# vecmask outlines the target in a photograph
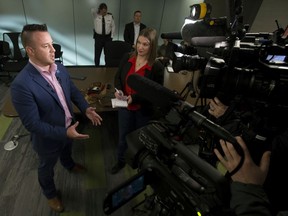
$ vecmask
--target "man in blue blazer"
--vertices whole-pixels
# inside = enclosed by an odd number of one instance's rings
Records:
[[[64,209],[62,202],[58,196],[54,181],[54,167],[59,158],[63,167],[72,172],[80,172],[86,170],[83,166],[74,162],[71,156],[73,139],[87,139],[90,135],[78,133],[76,129],[79,123],[74,120],[72,102],[76,105],[82,113],[86,115],[91,120],[93,125],[101,125],[102,118],[95,112],[95,108],[90,107],[81,93],[70,79],[68,72],[63,65],[59,63],[55,63],[55,50],[53,46],[53,41],[47,29],[46,25],[33,24],[24,26],[21,35],[22,43],[26,51],[29,58],[29,62],[17,76],[11,84],[11,92],[13,104],[24,126],[31,134],[32,145],[39,157],[38,180],[45,196],[47,197],[49,206],[56,212],[62,212]]]
[[[142,23],[141,24],[141,19],[142,15],[141,11],[138,10],[134,12],[134,21],[129,23],[125,25],[124,34],[124,41],[130,43],[135,50],[136,41],[138,37],[139,33],[142,29],[146,28],[146,25]]]

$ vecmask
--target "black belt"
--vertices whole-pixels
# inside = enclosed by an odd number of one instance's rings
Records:
[[[102,34],[97,34],[95,31],[94,33],[94,38],[97,37],[111,37],[111,33],[109,34],[104,35]]]

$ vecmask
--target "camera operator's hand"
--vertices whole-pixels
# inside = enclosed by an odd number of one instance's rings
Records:
[[[225,114],[225,113],[228,108],[228,106],[224,105],[217,97],[213,97],[215,98],[209,100],[209,107],[210,107],[208,111],[208,112],[216,118],[218,118]]]
[[[231,176],[232,180],[235,181],[247,184],[263,185],[267,175],[270,162],[270,156],[271,152],[269,151],[264,152],[261,159],[260,166],[257,166],[253,161],[248,150],[246,145],[241,137],[236,137],[237,141],[243,149],[244,153],[244,161],[242,167],[235,174]],[[216,149],[213,149],[217,157],[226,169],[230,172],[236,168],[240,161],[241,157],[237,152],[232,144],[223,140],[220,140],[221,147],[225,155],[225,157],[222,156],[220,152]]]
[[[66,133],[68,138],[73,139],[88,139],[89,137],[89,135],[87,134],[83,134],[77,133],[79,132],[75,129],[78,127],[79,123],[78,120],[76,123],[67,128],[67,129]]]

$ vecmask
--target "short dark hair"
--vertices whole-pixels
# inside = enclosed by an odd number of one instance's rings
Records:
[[[134,13],[134,17],[136,13],[138,13],[142,14],[143,13],[139,10],[136,10]]]
[[[37,31],[47,32],[48,30],[47,25],[45,24],[28,24],[24,26],[21,33],[21,40],[24,48],[28,45],[31,39],[31,33]]]
[[[22,32],[25,31],[48,31],[47,25],[45,24],[28,24],[24,26]]]
[[[100,12],[100,10],[105,9],[107,10],[107,5],[105,3],[101,3],[98,8],[98,12]]]

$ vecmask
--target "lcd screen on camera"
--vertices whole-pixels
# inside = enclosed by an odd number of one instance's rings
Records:
[[[137,178],[133,180],[130,184],[113,193],[112,198],[112,207],[115,208],[116,208],[124,203],[134,197],[145,189],[146,187],[144,179],[144,175],[142,175]]]
[[[267,61],[271,64],[287,64],[287,62],[285,62],[287,59],[285,55],[269,55],[266,57],[266,61]]]

